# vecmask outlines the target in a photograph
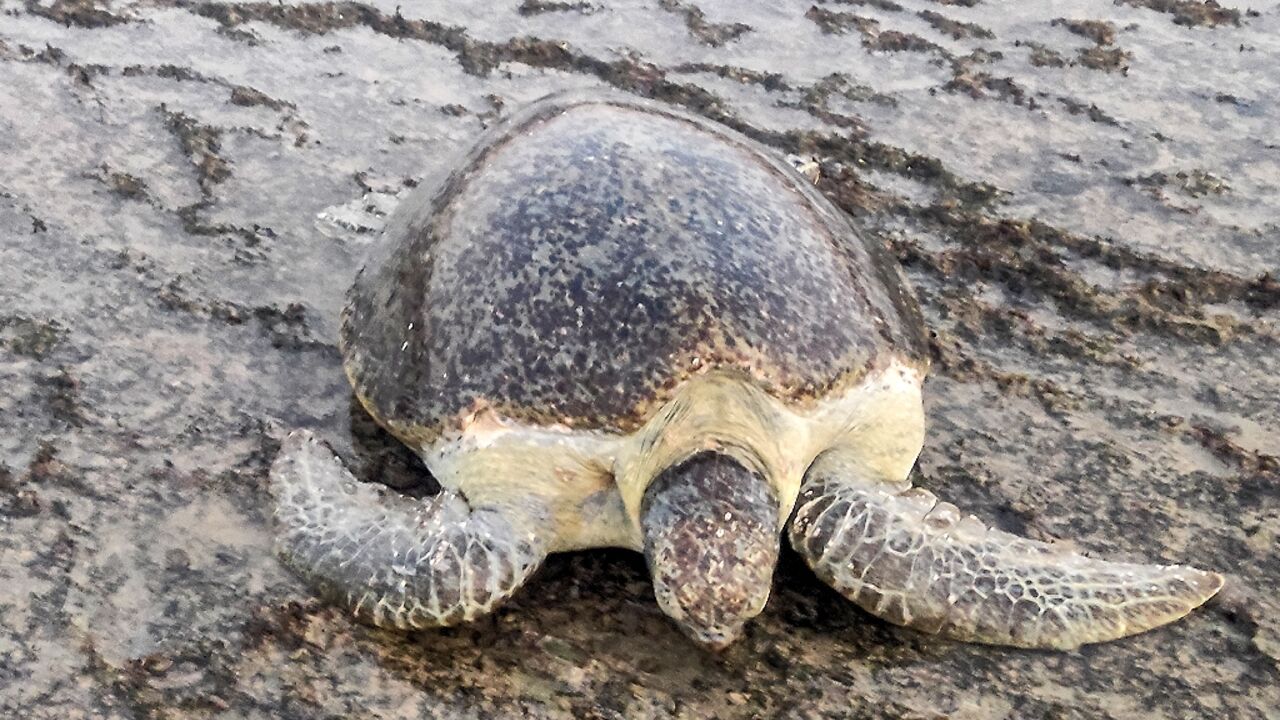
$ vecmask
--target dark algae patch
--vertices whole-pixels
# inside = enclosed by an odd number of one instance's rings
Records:
[[[531,16],[546,13],[565,12],[591,13],[600,8],[597,4],[586,2],[561,2],[538,0],[523,0],[517,11],[524,16]]]
[[[994,35],[991,31],[975,23],[964,22],[955,20],[933,10],[924,10],[919,12],[919,16],[925,20],[940,32],[949,35],[954,39],[974,38],[979,39],[993,39]]]
[[[0,315],[0,346],[14,354],[26,356],[40,360],[49,354],[51,350],[59,344],[66,335],[66,330],[54,321],[43,321],[19,315]]]
[[[1271,66],[1280,16],[1241,5],[1169,0],[1017,8],[975,0],[850,0],[789,5],[702,0],[624,4],[514,0],[466,10],[446,3],[276,2],[19,2],[0,15],[0,579],[0,718],[632,717],[1109,718],[1264,717],[1280,704],[1279,494],[1280,280],[1276,138],[1280,81]],[[364,414],[343,375],[336,337],[347,288],[404,188],[437,179],[484,130],[543,93],[586,86],[642,96],[717,121],[818,168],[817,188],[902,264],[923,305],[933,368],[924,390],[929,435],[913,480],[1000,528],[1044,540],[1068,538],[1094,557],[1193,564],[1229,575],[1220,598],[1170,628],[1069,654],[1031,653],[949,643],[873,620],[815,579],[793,552],[784,551],[769,607],[740,644],[718,657],[697,653],[656,608],[643,557],[626,551],[557,554],[509,605],[476,625],[408,635],[367,629],[317,599],[275,559],[265,475],[287,428],[307,428],[328,439],[360,477],[428,495],[436,487],[417,459]]]
[[[1078,50],[1076,62],[1084,67],[1108,72],[1127,69],[1125,63],[1132,57],[1130,53],[1118,47],[1108,47],[1114,44],[1116,31],[1113,23],[1096,20],[1070,20],[1056,17],[1051,24],[1055,26],[1060,26],[1072,33],[1086,38],[1094,42],[1094,46]],[[1054,59],[1047,55],[1041,55],[1038,59],[1043,62],[1037,63],[1037,56],[1032,57],[1032,64],[1054,65]],[[1060,55],[1057,59],[1061,63]]]
[[[180,111],[173,111],[163,106],[158,110],[165,118],[166,125],[179,142],[183,151],[190,159],[195,168],[200,188],[207,194],[211,193],[213,186],[227,179],[231,173],[230,164],[219,153],[223,131],[219,128],[202,124],[190,115]]]
[[[234,86],[231,91],[229,100],[232,104],[242,106],[265,106],[274,110],[281,110],[287,107],[291,107],[291,104],[272,98],[263,92],[247,86]]]
[[[806,12],[805,17],[815,23],[825,34],[843,34],[851,30],[856,30],[865,34],[869,33],[879,24],[874,19],[863,17],[853,13],[828,10],[815,4]]]
[[[714,23],[706,19],[705,11],[693,4],[676,0],[659,0],[659,6],[663,9],[683,16],[688,30],[701,43],[714,47],[718,47],[737,39],[751,30],[750,26],[740,22],[726,23]]]
[[[1129,53],[1119,48],[1092,47],[1080,50],[1077,57],[1077,62],[1086,67],[1097,70],[1109,71],[1125,70],[1125,63],[1132,57]]]
[[[1032,43],[1028,42],[1027,45],[1031,50],[1029,57],[1029,62],[1033,65],[1039,67],[1064,67],[1067,63],[1061,54],[1054,50],[1046,47],[1037,43]]]
[[[54,0],[50,3],[39,0],[26,0],[25,9],[28,13],[70,26],[86,28],[100,28],[130,22],[129,18],[110,12],[110,3],[99,0]]]
[[[1101,46],[1113,44],[1115,39],[1115,27],[1111,22],[1095,20],[1070,20],[1063,18],[1056,18],[1050,23],[1054,26],[1060,26],[1077,35],[1090,39],[1097,45]]]
[[[1173,22],[1182,25],[1191,26],[1214,27],[1221,25],[1230,25],[1237,26],[1241,24],[1241,12],[1236,9],[1224,6],[1213,0],[1128,0],[1116,0],[1117,4],[1121,4],[1145,8],[1173,16]]]

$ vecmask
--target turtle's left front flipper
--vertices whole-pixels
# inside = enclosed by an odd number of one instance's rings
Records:
[[[401,628],[452,625],[482,616],[513,593],[539,567],[548,550],[536,527],[547,524],[535,499],[520,507],[471,507],[460,494],[447,490],[429,499],[414,500],[377,485],[357,481],[332,452],[308,433],[298,432],[287,438],[271,471],[271,489],[280,530],[278,549],[283,558],[303,576],[347,605],[360,618],[380,626]]]
[[[941,502],[928,491],[878,481],[848,454],[834,449],[817,458],[806,474],[790,526],[791,543],[821,579],[874,615],[901,625],[962,640],[1014,646],[1067,649],[1135,634],[1179,619],[1214,595],[1224,583],[1220,575],[1188,567],[1115,563],[1091,559],[1054,546],[990,529],[973,517],[962,518],[955,506]]]

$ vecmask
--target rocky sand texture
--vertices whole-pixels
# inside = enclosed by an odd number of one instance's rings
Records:
[[[1280,224],[1280,8],[1176,0],[1022,1],[1015,9],[987,0],[855,0],[749,4],[727,0],[423,2],[123,2],[0,0],[0,716],[19,718],[659,717],[1080,718],[1280,718]],[[782,152],[817,158],[822,190],[897,254],[917,287],[931,328],[935,371],[926,387],[930,429],[916,481],[1003,528],[1040,539],[1073,538],[1081,549],[1115,559],[1190,563],[1228,574],[1222,595],[1181,623],[1136,638],[1061,654],[946,643],[873,620],[820,584],[791,556],[784,558],[771,604],[743,641],[720,657],[697,652],[657,610],[640,556],[615,551],[556,556],[516,601],[478,625],[409,636],[362,627],[312,597],[273,557],[264,486],[268,463],[287,429],[306,426],[331,439],[362,476],[429,493],[420,467],[354,407],[334,349],[338,309],[357,264],[405,189],[447,168],[452,153],[514,107],[558,88],[610,86],[722,120]]]

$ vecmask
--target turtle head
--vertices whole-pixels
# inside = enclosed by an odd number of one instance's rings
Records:
[[[660,607],[695,641],[714,650],[721,650],[737,639],[746,623],[762,611],[768,598],[780,544],[778,523],[779,505],[775,492],[766,479],[724,454],[705,451],[663,471],[646,489],[641,506],[641,524],[645,552]]]

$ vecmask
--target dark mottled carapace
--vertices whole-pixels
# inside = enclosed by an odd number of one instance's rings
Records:
[[[398,435],[421,440],[434,436],[468,407],[489,406],[514,419],[626,431],[636,428],[686,377],[714,368],[737,371],[777,397],[802,402],[847,385],[890,356],[921,365],[925,362],[919,313],[898,269],[881,248],[858,237],[845,218],[796,172],[751,140],[714,123],[654,104],[607,95],[570,94],[543,99],[487,135],[453,175],[406,202],[389,225],[380,249],[355,282],[342,327],[348,373],[366,406]]]

